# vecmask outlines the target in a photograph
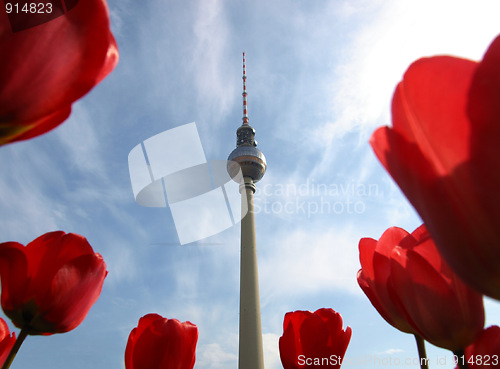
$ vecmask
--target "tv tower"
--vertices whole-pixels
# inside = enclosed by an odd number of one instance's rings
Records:
[[[255,225],[253,196],[256,188],[255,184],[263,177],[267,166],[264,154],[256,148],[255,131],[249,124],[247,104],[245,53],[243,53],[243,123],[237,130],[237,142],[236,147],[229,156],[227,168],[229,175],[234,179],[241,168],[244,183],[240,183],[240,190],[242,202],[242,209],[249,209],[241,221],[241,248],[240,271],[240,312],[238,369],[264,369],[260,306]]]

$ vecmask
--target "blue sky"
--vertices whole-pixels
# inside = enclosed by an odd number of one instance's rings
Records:
[[[224,160],[235,146],[235,131],[241,123],[242,107],[241,53],[246,51],[249,116],[261,150],[265,153],[269,166],[256,195],[256,216],[262,320],[266,369],[281,368],[277,344],[285,312],[330,307],[341,313],[354,332],[345,357],[352,361],[342,367],[388,368],[387,362],[357,362],[366,359],[403,360],[417,356],[413,338],[390,327],[378,314],[357,285],[358,242],[361,237],[378,238],[389,226],[400,226],[411,232],[422,222],[378,162],[367,142],[375,127],[390,124],[390,100],[394,89],[408,65],[419,57],[446,53],[478,60],[499,31],[500,4],[495,0],[460,1],[442,0],[287,0],[225,1],[221,0],[159,1],[109,0],[112,28],[120,49],[120,62],[112,74],[74,106],[71,117],[60,127],[40,138],[0,147],[1,240],[27,243],[43,233],[59,229],[82,234],[105,259],[109,272],[101,296],[82,325],[68,334],[27,338],[12,368],[124,369],[123,356],[129,332],[143,315],[152,312],[197,324],[200,332],[195,369],[227,369],[237,367],[239,283],[239,225],[197,243],[180,246],[169,208],[144,208],[135,203],[128,170],[128,153],[139,143],[163,131],[196,121],[207,160]],[[450,353],[427,346],[432,367],[452,368]],[[486,301],[487,325],[500,323],[500,303]],[[322,202],[331,204],[307,214],[307,207],[321,206]],[[436,360],[447,357],[447,365],[436,365]]]

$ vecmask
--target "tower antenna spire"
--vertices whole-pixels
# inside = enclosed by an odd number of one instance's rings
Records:
[[[246,75],[245,53],[246,52],[243,52],[243,78],[242,76],[243,82],[243,94],[242,92],[243,100],[243,116],[242,121],[243,119],[243,125],[248,125],[249,123],[248,113],[247,106],[247,99],[246,80],[247,76]]]

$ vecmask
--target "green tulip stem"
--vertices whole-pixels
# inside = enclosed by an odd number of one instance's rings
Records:
[[[468,369],[467,359],[466,359],[464,350],[462,349],[454,351],[453,351],[457,364],[458,368],[461,369]]]
[[[415,338],[417,346],[420,361],[420,365],[421,369],[428,369],[428,360],[425,347],[425,342],[423,338],[415,334]]]
[[[9,369],[15,357],[21,346],[28,334],[28,330],[26,329],[22,329],[19,334],[7,358],[2,367],[2,369]]]

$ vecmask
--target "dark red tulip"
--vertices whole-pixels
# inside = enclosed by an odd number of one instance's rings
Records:
[[[118,53],[115,40],[110,30],[108,8],[105,0],[66,1],[65,8],[54,5],[51,13],[27,13],[13,9],[8,16],[5,4],[0,7],[0,111],[0,144],[28,139],[47,132],[61,123],[69,116],[72,103],[83,96],[112,71],[118,60]],[[54,18],[45,18],[53,15],[59,15]]]
[[[44,234],[25,246],[16,242],[8,242],[0,244],[1,303],[5,313],[17,327],[33,335],[46,335],[70,331],[81,323],[99,296],[107,273],[105,263],[99,254],[94,252],[91,246],[83,236],[58,231]]]
[[[500,327],[496,326],[491,326],[484,330],[476,341],[465,349],[465,357],[455,357],[455,360],[466,362],[469,369],[480,369],[491,368],[500,366]]]
[[[5,321],[0,317],[0,366],[3,365],[15,343],[16,339],[15,333],[11,334],[7,325]]]
[[[435,345],[454,351],[464,348],[477,338],[484,326],[484,311],[482,295],[470,288],[461,281],[441,257],[425,226],[421,226],[411,234],[399,228],[394,227],[387,230],[379,241],[360,241],[360,257],[362,268],[358,274],[358,281],[372,303],[386,320],[400,330],[402,318],[404,326],[412,327],[410,333],[414,333]]]
[[[195,354],[198,337],[198,331],[197,326],[189,322],[182,323],[176,319],[168,319],[156,314],[148,314],[140,318],[137,327],[132,330],[129,337],[125,352],[125,365],[126,369],[193,369],[195,362]]]
[[[423,219],[445,260],[465,282],[486,295],[500,299],[500,203],[500,172],[497,165],[500,152],[500,37],[496,37],[480,63],[449,56],[440,56],[420,59],[410,66],[395,91],[392,103],[393,128],[385,127],[379,128],[371,137],[371,144],[377,156]]]
[[[294,369],[311,367],[318,368],[340,368],[351,337],[352,331],[350,327],[343,329],[343,321],[341,315],[332,309],[322,308],[314,312],[306,311],[298,311],[286,313],[283,326],[284,331],[279,340],[279,346],[281,361],[284,369]]]

